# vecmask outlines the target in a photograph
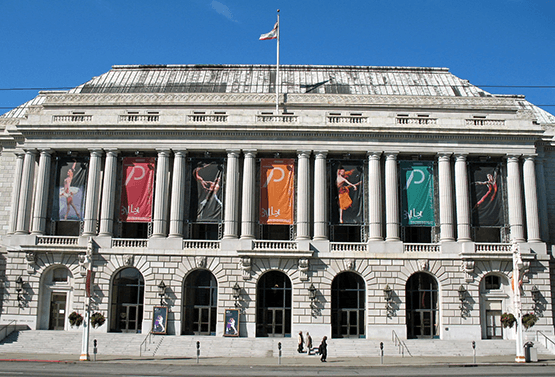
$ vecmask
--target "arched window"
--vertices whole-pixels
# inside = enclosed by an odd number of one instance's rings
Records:
[[[215,335],[216,331],[217,313],[217,281],[213,274],[207,270],[197,270],[190,273],[185,280],[184,293],[184,300],[182,328],[182,334],[187,335]]]
[[[125,268],[118,272],[113,280],[112,287],[112,294],[110,316],[110,331],[117,332],[126,332],[135,333],[141,331],[143,316],[144,288],[144,280],[140,272],[135,268]]]
[[[438,285],[436,279],[431,275],[423,272],[419,272],[412,275],[408,280],[406,286],[406,312],[407,334],[407,338],[433,338],[439,336],[438,328],[439,324],[438,295]]]
[[[358,275],[352,272],[343,272],[336,276],[332,283],[332,309],[331,313],[332,329],[332,338],[338,338],[353,337],[355,338],[364,337],[365,333],[365,284],[363,279]]]
[[[263,274],[258,283],[257,290],[257,316],[256,320],[257,326],[256,337],[278,337],[291,336],[291,311],[292,293],[290,280],[284,273],[277,271],[271,271]]]

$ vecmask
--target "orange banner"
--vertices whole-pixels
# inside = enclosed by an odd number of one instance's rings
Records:
[[[294,172],[294,159],[261,159],[261,176],[260,224],[266,224],[289,225],[293,224],[294,182],[293,184]]]

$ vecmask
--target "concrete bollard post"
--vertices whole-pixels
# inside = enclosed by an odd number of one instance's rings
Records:
[[[473,363],[476,364],[476,342],[474,341],[472,341],[473,355]]]
[[[281,365],[282,347],[282,345],[280,341],[278,344],[278,365]]]
[[[199,364],[200,352],[200,341],[197,341],[196,348],[197,346],[197,352],[196,363]]]
[[[384,359],[383,342],[380,342],[380,352],[381,364],[385,363],[384,362]]]

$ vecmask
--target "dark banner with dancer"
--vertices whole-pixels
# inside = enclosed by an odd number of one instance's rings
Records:
[[[289,225],[293,224],[294,179],[294,159],[262,159],[260,166],[261,187],[260,188],[260,224],[272,224]]]
[[[223,161],[219,160],[204,160],[199,160],[193,161],[192,184],[192,201],[191,205],[192,217],[196,222],[220,222],[223,216],[222,187],[223,174],[224,168]]]
[[[52,221],[82,221],[83,215],[86,184],[88,172],[88,162],[83,158],[64,158],[58,160],[57,169],[57,187],[56,185],[53,204]]]
[[[155,170],[155,158],[139,158],[129,157],[123,159],[122,189],[121,194],[120,216],[121,222],[150,222],[152,218],[153,191]]]
[[[400,161],[401,180],[402,226],[435,226],[434,213],[434,206],[433,202],[434,196],[433,167],[433,162]]]
[[[362,162],[358,163],[355,161],[336,161],[331,164],[331,172],[332,182],[335,181],[332,185],[332,195],[331,193],[332,202],[331,206],[332,210],[332,222],[335,224],[362,224],[364,220],[363,211],[363,200],[364,196],[363,183],[364,175]]]
[[[499,164],[470,164],[469,169],[471,184],[472,226],[502,226],[504,223],[502,200],[502,182]]]

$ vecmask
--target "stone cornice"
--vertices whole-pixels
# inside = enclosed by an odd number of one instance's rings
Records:
[[[514,100],[510,98],[482,97],[413,96],[399,95],[351,95],[329,94],[281,94],[279,103],[289,106],[342,107],[410,108],[433,109],[482,110],[493,110],[514,112],[518,110]],[[262,106],[275,104],[275,94],[212,93],[122,93],[120,94],[47,94],[43,107],[101,106],[113,107],[114,106],[132,107],[143,106],[197,106],[201,105],[216,106]]]

